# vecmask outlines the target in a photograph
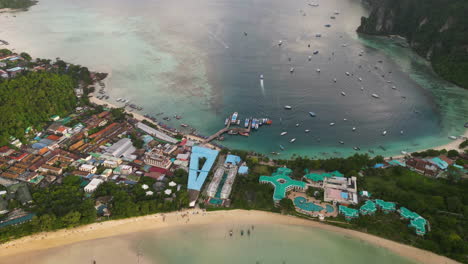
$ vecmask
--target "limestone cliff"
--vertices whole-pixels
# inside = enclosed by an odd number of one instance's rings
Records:
[[[360,26],[357,31],[361,33],[379,35],[400,35],[406,37],[410,45],[417,53],[431,61],[434,69],[440,75],[448,80],[468,89],[468,0],[363,0],[371,5],[371,13],[368,18],[362,17]]]

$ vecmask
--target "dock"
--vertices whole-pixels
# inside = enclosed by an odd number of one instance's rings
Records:
[[[225,133],[229,132],[230,133],[236,134],[243,133],[249,133],[251,132],[252,120],[249,121],[249,123],[248,128],[231,128],[231,125],[232,115],[231,115],[228,120],[228,122],[225,127],[217,132],[206,139],[203,143],[208,143],[218,138]]]

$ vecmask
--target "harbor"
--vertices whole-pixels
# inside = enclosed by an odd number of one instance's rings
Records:
[[[227,133],[230,135],[239,135],[248,137],[252,131],[258,130],[261,126],[266,125],[272,125],[272,120],[265,118],[246,118],[243,124],[245,128],[239,127],[242,122],[237,112],[235,112],[227,118],[226,117],[225,123],[225,127],[218,131],[214,134],[205,139],[204,143],[208,143],[216,139],[219,140],[224,140],[223,134]]]

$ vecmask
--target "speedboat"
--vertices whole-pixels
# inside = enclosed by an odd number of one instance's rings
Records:
[[[406,155],[409,153],[405,151],[401,151],[401,154]]]
[[[353,127],[352,130],[353,132],[356,131],[356,127]]]
[[[344,144],[344,142],[343,141],[339,141],[340,144]]]
[[[289,132],[283,132],[279,135],[283,136],[287,134]]]
[[[309,55],[308,58],[309,62],[312,58],[312,56]]]
[[[322,71],[318,68],[316,71],[319,73]]]
[[[313,112],[309,112],[309,114],[311,117],[315,117],[317,115]]]
[[[278,45],[281,46],[283,42],[281,41],[283,40],[279,40]]]
[[[284,150],[285,149],[284,146],[280,145],[279,146],[281,150]]]
[[[305,133],[309,133],[311,131],[307,129],[306,128]]]
[[[260,76],[260,80],[261,78],[263,81],[264,77],[262,73]]]
[[[404,133],[403,129],[402,131],[401,129],[400,134],[403,135]]]
[[[352,148],[355,150],[358,151],[360,150],[360,148],[356,146]]]
[[[396,86],[392,86],[392,89],[395,90],[397,89]]]
[[[328,125],[333,126],[336,124],[334,123],[333,122]]]
[[[299,127],[301,125],[298,123],[297,122],[296,127]]]
[[[381,98],[376,94],[372,94],[372,97],[377,98],[375,99]]]
[[[382,134],[384,137],[387,133],[387,131],[383,131]]]
[[[350,73],[348,72],[344,73],[348,76],[350,76]]]
[[[456,140],[458,138],[455,136],[449,136],[449,139]]]
[[[290,143],[294,143],[296,140],[296,138],[294,138],[290,140]]]
[[[181,127],[188,127],[188,125],[183,123],[182,122]]]
[[[360,90],[361,89],[362,92],[364,89],[365,88],[361,86]]]
[[[292,108],[291,106],[287,105],[286,106],[285,104],[284,109],[289,110],[293,109]]]
[[[117,98],[116,101],[119,102],[123,99],[120,98]]]
[[[291,73],[295,72],[294,71],[294,67],[291,67],[290,70]]]
[[[362,82],[362,78],[360,77],[357,79]]]
[[[316,55],[320,52],[317,50],[316,50],[312,53],[315,55]]]
[[[346,96],[346,93],[342,91],[341,94],[342,96]]]
[[[333,80],[336,84],[337,80],[335,77]]]
[[[344,118],[343,121],[347,121],[347,118]]]

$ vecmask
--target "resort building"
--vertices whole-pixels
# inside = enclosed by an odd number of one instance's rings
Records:
[[[386,213],[390,212],[394,212],[396,209],[396,204],[392,202],[388,202],[378,199],[375,200],[376,205],[380,208]]]
[[[416,234],[420,235],[424,235],[426,234],[426,230],[427,220],[422,217],[418,214],[404,207],[400,207],[398,211],[403,219],[409,219],[410,221],[409,227],[415,228]]]
[[[361,206],[359,212],[360,210],[361,215],[371,215],[375,214],[376,210],[377,210],[376,205],[373,201],[369,200],[368,200],[364,203],[365,204]]]
[[[84,187],[84,191],[88,193],[91,193],[95,191],[99,185],[103,183],[103,180],[94,178],[96,179],[91,180],[91,182],[87,185]]]
[[[295,190],[304,191],[306,187],[306,183],[301,181],[294,180],[288,176],[292,173],[291,169],[284,167],[276,169],[278,170],[270,176],[260,176],[259,181],[261,183],[267,183],[273,185],[274,189],[273,199],[276,204],[282,199],[286,197],[287,192],[291,190]]]
[[[207,190],[207,194],[211,199],[209,201],[217,205],[218,199],[228,199],[231,192],[234,181],[237,174],[238,168],[237,164],[241,162],[240,157],[232,155],[228,155],[226,159],[224,164],[218,167],[211,182],[210,183]]]
[[[349,221],[358,217],[359,217],[359,211],[355,209],[349,208],[345,206],[340,205],[339,208],[339,212],[344,215],[346,220]]]
[[[342,203],[347,204],[351,203],[352,204],[358,204],[357,181],[356,177],[347,178],[341,177],[333,177],[327,178],[325,177],[323,181],[324,195],[324,201],[330,201]]]

